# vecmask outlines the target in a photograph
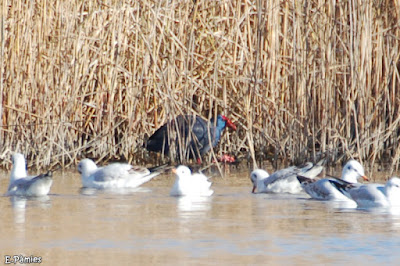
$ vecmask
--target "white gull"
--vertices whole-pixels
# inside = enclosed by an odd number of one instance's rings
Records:
[[[144,167],[135,166],[125,163],[113,163],[103,167],[99,167],[90,159],[87,158],[80,161],[78,165],[78,171],[81,175],[82,185],[86,188],[107,189],[130,188],[135,188],[150,180],[154,177],[160,174],[159,169],[163,167],[156,168],[152,171]]]
[[[317,180],[305,177],[300,174],[297,177],[303,188],[308,195],[315,199],[322,200],[330,200],[347,201],[351,201],[351,200],[345,191],[338,189],[336,184],[341,181],[335,178],[325,178]],[[342,172],[341,180],[352,184],[357,184],[358,179],[362,178],[365,180],[369,180],[365,175],[363,166],[355,160],[350,160],[344,165]]]
[[[172,187],[170,193],[171,196],[211,196],[214,191],[210,189],[212,183],[208,181],[208,177],[201,173],[192,174],[191,170],[187,166],[181,165],[176,168],[172,169],[172,172],[176,174],[176,178],[175,182]]]
[[[23,154],[17,153],[12,154],[12,160],[13,166],[11,171],[9,187],[8,187],[6,195],[9,196],[22,196],[35,197],[44,196],[48,194],[50,190],[53,181],[51,171],[45,174],[41,174],[37,176],[28,176],[26,168],[26,163]]]
[[[400,207],[400,178],[396,177],[392,177],[384,184],[375,184],[355,185],[350,183],[344,184],[336,184],[339,190],[343,190],[349,194],[352,199],[356,202],[358,207],[362,208],[387,207]]]
[[[258,193],[288,193],[295,194],[299,193],[303,190],[299,182],[296,177],[297,174],[301,174],[302,176],[306,176],[310,178],[314,178],[320,174],[323,170],[322,161],[314,166],[311,162],[306,163],[304,167],[293,166],[279,170],[270,175],[269,176],[268,172],[262,169],[257,169],[253,170],[250,176],[251,181],[253,184],[252,194],[257,190]]]

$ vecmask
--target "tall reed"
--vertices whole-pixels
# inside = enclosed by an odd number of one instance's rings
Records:
[[[258,158],[284,158],[295,163],[325,155],[333,162],[355,157],[369,164],[379,161],[389,162],[393,170],[397,170],[400,156],[399,133],[400,114],[399,109],[400,4],[395,0],[379,1],[324,1],[320,0],[284,1],[150,1],[37,1],[3,0],[1,5],[0,114],[0,149],[1,165],[7,168],[11,151],[24,152],[35,167],[42,167],[57,164],[68,167],[76,164],[81,157],[93,157],[106,160],[119,158],[137,163],[151,162],[143,147],[144,140],[165,122],[182,113],[197,114],[209,119],[219,113],[224,113],[240,126],[237,132],[226,131],[215,153],[230,152],[257,162]]]

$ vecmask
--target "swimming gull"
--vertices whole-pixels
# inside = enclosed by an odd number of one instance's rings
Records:
[[[212,183],[208,181],[208,177],[201,173],[196,173],[192,174],[191,170],[187,166],[181,165],[171,171],[176,174],[176,178],[175,182],[172,187],[170,193],[171,196],[208,196],[212,195],[214,191],[210,189]]]
[[[352,199],[356,202],[358,207],[364,208],[375,207],[400,207],[400,178],[396,177],[392,177],[384,184],[371,184],[357,185],[350,183],[335,183],[338,189],[348,193]]]
[[[312,198],[320,200],[332,200],[351,201],[351,200],[345,191],[339,190],[335,184],[341,180],[334,178],[325,178],[317,180],[302,176],[300,173],[297,177],[302,186],[306,193],[310,195]],[[346,182],[354,184],[357,184],[358,179],[362,178],[365,180],[369,180],[365,175],[363,166],[355,160],[349,160],[343,168],[341,179]]]
[[[14,153],[12,156],[12,160],[13,166],[11,172],[10,181],[6,196],[22,196],[35,197],[44,196],[48,194],[52,185],[52,173],[41,174],[36,176],[28,176],[25,159],[23,154],[19,153]]]
[[[262,169],[256,169],[251,172],[250,178],[253,184],[253,188],[252,192],[253,194],[257,190],[258,193],[290,193],[295,194],[299,193],[303,190],[299,182],[296,177],[297,173],[310,178],[314,178],[320,174],[323,170],[322,161],[314,166],[311,162],[306,163],[304,167],[291,166],[287,168],[281,169],[270,175],[269,176],[268,172]]]
[[[113,163],[102,167],[98,167],[93,160],[87,158],[80,161],[78,165],[78,171],[81,175],[82,185],[87,188],[105,189],[120,188],[135,188],[150,180],[154,177],[160,174],[160,171],[164,166],[149,169],[139,166],[135,166],[125,163]]]

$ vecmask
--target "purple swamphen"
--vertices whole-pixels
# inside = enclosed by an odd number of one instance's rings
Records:
[[[236,125],[224,115],[219,115],[218,114],[216,124],[212,118],[210,123],[198,116],[186,115],[181,115],[161,126],[148,140],[146,146],[146,150],[172,155],[170,152],[176,148],[176,156],[180,162],[184,159],[192,158],[197,159],[198,162],[201,162],[201,157],[211,149],[211,146],[214,147],[218,144],[222,133],[225,128],[228,127],[236,131]]]

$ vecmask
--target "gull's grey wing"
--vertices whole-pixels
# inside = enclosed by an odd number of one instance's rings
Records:
[[[37,176],[22,178],[16,180],[12,183],[9,186],[7,194],[8,193],[12,193],[19,190],[24,191],[28,191],[31,186],[38,185],[45,183],[53,182],[52,181],[52,174],[53,173],[49,172],[45,174],[41,174]]]
[[[131,169],[132,170],[133,166],[128,164],[120,163],[114,163],[97,169],[97,171],[93,173],[93,179],[98,182],[105,182],[123,178],[127,178],[130,174]]]
[[[275,182],[282,179],[295,180],[298,174],[305,177],[313,178],[319,174],[323,170],[323,166],[319,165],[314,166],[311,162],[307,162],[304,166],[301,167],[293,166],[283,169],[279,170],[275,172],[266,179],[264,183],[267,185]]]
[[[326,179],[335,187],[335,188],[343,194],[350,198],[351,198],[349,191],[362,185],[363,184],[355,183],[351,183],[335,177],[334,177]]]
[[[278,180],[289,178],[290,176],[295,175],[296,167],[297,166],[293,166],[286,168],[276,171],[267,178],[265,179],[264,184],[267,186],[277,181]]]
[[[380,184],[373,184],[361,185],[359,186],[349,190],[349,193],[351,197],[352,198],[358,203],[366,202],[377,203],[386,203],[387,201],[385,193],[385,186]]]
[[[119,179],[137,179],[139,180],[143,178],[147,179],[149,176],[153,177],[157,175],[163,171],[167,169],[167,165],[163,165],[155,167],[148,169],[144,167],[121,163],[115,163],[103,167],[98,169],[93,175],[94,180],[98,182],[104,182]]]

